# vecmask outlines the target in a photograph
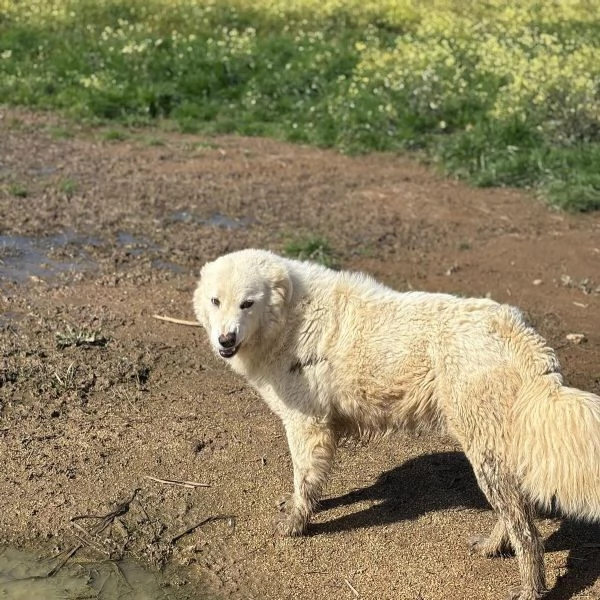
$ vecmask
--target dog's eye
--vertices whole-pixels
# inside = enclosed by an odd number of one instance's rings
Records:
[[[211,297],[211,302],[215,307],[219,307],[220,305],[220,300],[218,298],[214,297],[212,299]]]
[[[242,302],[240,306],[240,307],[242,310],[250,308],[254,303],[254,301],[252,300],[247,300],[243,302]]]

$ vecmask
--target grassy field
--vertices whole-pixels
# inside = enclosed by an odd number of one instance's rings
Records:
[[[185,132],[230,132],[270,136],[353,152],[415,150],[447,171],[482,186],[509,185],[535,187],[551,202],[566,209],[583,211],[600,208],[600,4],[599,0],[491,0],[484,2],[461,0],[51,0],[0,0],[0,103],[58,109],[75,118],[96,122],[116,121],[130,125],[146,125],[166,118]]]

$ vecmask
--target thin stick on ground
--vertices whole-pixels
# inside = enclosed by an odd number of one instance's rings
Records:
[[[163,479],[147,475],[146,474],[145,478],[149,479],[156,482],[164,484],[184,487],[189,488],[205,487],[207,488],[212,486],[209,484],[196,482],[183,480]]]
[[[67,562],[77,551],[83,547],[83,543],[79,543],[66,552],[62,560],[46,574],[45,578],[50,578],[54,576]]]
[[[353,586],[349,581],[348,579],[344,578],[344,581],[346,585],[347,585],[357,599],[359,597],[359,593]]]
[[[140,490],[138,488],[134,490],[131,498],[118,505],[114,510],[105,515],[80,515],[76,516],[71,519],[71,525],[82,533],[84,536],[76,535],[80,542],[68,550],[63,559],[44,576],[46,579],[52,577],[58,573],[75,553],[86,545],[90,546],[101,552],[106,552],[102,550],[100,545],[91,540],[91,537],[99,534],[112,524],[116,518],[125,514],[129,511],[130,506]],[[74,521],[89,518],[99,519],[100,522],[89,532],[79,525]]]
[[[154,314],[153,318],[164,321],[168,322],[187,326],[200,327],[200,323],[193,321],[184,320],[162,315]]]
[[[235,517],[232,515],[212,515],[189,527],[185,530],[175,536],[171,538],[170,543],[175,544],[178,540],[187,535],[193,532],[200,527],[210,522],[221,520],[225,520],[235,525]]]
[[[90,535],[96,535],[100,533],[110,525],[111,525],[115,518],[126,514],[129,510],[131,504],[141,489],[136,488],[133,493],[130,499],[125,501],[120,504],[112,511],[106,515],[79,515],[71,518],[72,523],[77,520],[92,518],[99,519],[100,523],[93,528]]]

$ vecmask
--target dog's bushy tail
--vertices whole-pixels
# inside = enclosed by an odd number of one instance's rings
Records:
[[[590,393],[564,386],[555,381],[554,385],[543,377],[535,383],[523,389],[516,405],[514,438],[507,442],[512,445],[513,454],[524,491],[529,498],[545,509],[554,505],[565,514],[595,521],[600,520],[600,397]]]

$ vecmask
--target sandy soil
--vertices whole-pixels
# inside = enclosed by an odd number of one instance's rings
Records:
[[[273,537],[274,501],[291,488],[291,467],[281,425],[252,391],[211,354],[201,329],[157,321],[155,313],[192,320],[191,295],[201,263],[226,251],[251,246],[281,250],[289,239],[314,233],[329,239],[341,267],[367,271],[396,289],[419,289],[489,296],[521,306],[557,350],[570,384],[600,393],[600,214],[573,216],[555,212],[524,191],[472,188],[439,176],[406,158],[382,154],[356,158],[268,140],[231,137],[203,138],[158,132],[133,132],[127,140],[105,141],[101,131],[79,131],[73,138],[61,139],[56,117],[3,110],[0,125],[0,543],[58,553],[85,542],[72,559],[133,556],[165,570],[169,585],[189,598],[321,599],[332,598],[497,600],[519,580],[515,558],[488,560],[468,554],[466,538],[489,530],[495,521],[465,459],[451,440],[430,436],[396,435],[372,446],[344,446],[323,504],[306,538],[287,540]],[[538,522],[546,540],[550,600],[600,598],[600,528],[543,515]],[[71,521],[76,516],[108,514],[139,489],[136,497],[100,533],[92,517]],[[207,483],[211,487],[180,487],[146,477]],[[210,516],[223,516],[175,538]],[[567,340],[569,333],[585,334],[583,344]]]

